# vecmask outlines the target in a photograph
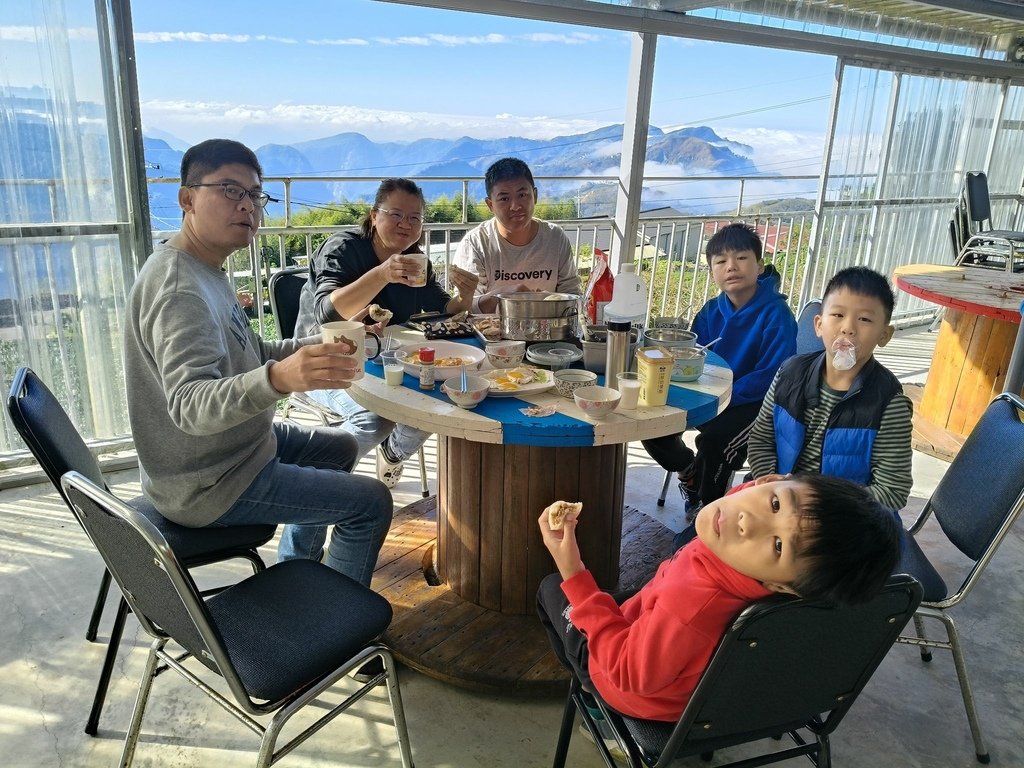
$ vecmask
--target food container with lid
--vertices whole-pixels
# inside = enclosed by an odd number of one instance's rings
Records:
[[[539,292],[510,292],[497,294],[499,314],[503,338],[527,341],[554,341],[577,338],[579,334],[579,314],[580,296],[576,294]]]

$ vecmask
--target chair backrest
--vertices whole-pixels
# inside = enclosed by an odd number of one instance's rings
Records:
[[[234,674],[220,640],[194,582],[188,572],[183,568],[162,534],[147,518],[77,472],[69,472],[60,480],[65,495],[145,631],[155,638],[171,637],[205,665],[230,681]]]
[[[671,756],[705,752],[805,727],[825,737],[834,731],[921,602],[921,587],[915,579],[902,574],[891,577],[879,594],[865,604],[836,608],[792,598],[772,597],[749,606],[737,618],[721,640],[688,705],[664,746],[658,765],[666,763]],[[651,735],[651,722],[623,718],[624,724],[640,744]]]
[[[983,567],[1024,507],[1024,424],[1021,417],[1024,404],[1020,397],[1003,392],[990,403],[951,463],[930,497],[926,510],[934,514],[944,533],[959,550]]]
[[[268,285],[270,302],[276,328],[280,339],[293,338],[299,311],[299,302],[302,289],[308,279],[308,269],[304,267],[294,267],[277,272],[270,277]]]
[[[53,394],[32,370],[22,366],[16,371],[9,393],[7,405],[9,416],[19,434],[51,482],[62,495],[61,478],[66,472],[75,471],[86,477],[95,484],[105,488],[105,482],[98,462],[71,421],[67,413]]]
[[[976,172],[968,172],[965,176],[964,189],[967,205],[967,215],[970,222],[976,225],[975,231],[983,231],[987,229],[992,229],[990,200],[986,174],[980,171]]]
[[[812,299],[805,304],[798,314],[797,321],[796,353],[801,354],[824,350],[824,344],[815,332],[814,321],[815,316],[821,313],[822,303],[820,299]]]

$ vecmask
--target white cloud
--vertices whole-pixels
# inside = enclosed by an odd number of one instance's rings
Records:
[[[37,43],[47,34],[43,27],[10,25],[8,26],[0,26],[0,41],[9,42]],[[69,40],[96,40],[96,30],[88,27],[80,27],[67,29]]]
[[[374,43],[387,46],[422,47],[452,47],[512,44],[519,41],[538,44],[577,45],[597,43],[602,40],[601,35],[579,32],[567,34],[538,33],[509,36],[498,33],[491,33],[480,35],[454,35],[437,33],[392,37],[375,37],[372,41],[364,38],[313,38],[300,41],[306,44],[320,46],[365,46]],[[295,44],[300,40],[264,35],[232,34],[182,31],[137,32],[133,36],[137,43],[157,44],[176,43],[196,43],[207,44],[226,43],[237,44],[267,42],[277,42]],[[31,27],[0,27],[0,39],[35,40],[35,29]],[[5,32],[13,37],[5,37]]]
[[[237,138],[243,135],[251,142],[257,136],[260,143],[289,143],[323,137],[342,132],[359,132],[376,141],[409,141],[420,138],[456,138],[467,135],[479,138],[500,138],[512,135],[539,139],[594,130],[604,124],[593,120],[515,115],[507,113],[491,116],[422,112],[389,111],[344,105],[278,103],[267,105],[212,102],[146,101],[141,104],[145,124],[192,142],[214,135]]]
[[[133,39],[138,43],[231,43],[272,42],[293,44],[299,42],[293,38],[287,38],[264,35],[230,34],[196,32],[136,32]]]
[[[824,149],[825,137],[823,133],[804,132],[763,128],[732,128],[725,126],[715,126],[716,133],[726,139],[751,146],[754,151],[751,159],[762,172],[789,175],[817,174],[820,170]]]

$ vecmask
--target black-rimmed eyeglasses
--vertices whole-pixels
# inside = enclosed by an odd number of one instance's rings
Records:
[[[184,185],[189,188],[204,187],[220,187],[224,196],[228,199],[234,201],[241,201],[247,194],[256,207],[265,208],[270,201],[279,202],[262,190],[248,190],[238,185],[227,182],[214,182],[212,183],[197,183]]]

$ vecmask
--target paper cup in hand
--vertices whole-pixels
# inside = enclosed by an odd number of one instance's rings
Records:
[[[342,354],[353,357],[357,362],[357,372],[351,379],[357,380],[362,378],[366,358],[373,359],[379,355],[381,347],[379,338],[374,334],[366,330],[366,326],[362,322],[354,321],[335,321],[322,324],[322,341],[326,344],[343,344],[343,350]],[[367,353],[366,345],[369,339],[373,340],[375,347],[371,355]]]
[[[427,254],[410,253],[412,254],[404,254],[402,258],[415,260],[419,265],[420,270],[418,274],[408,276],[407,284],[412,287],[422,287],[426,285],[427,279]]]

